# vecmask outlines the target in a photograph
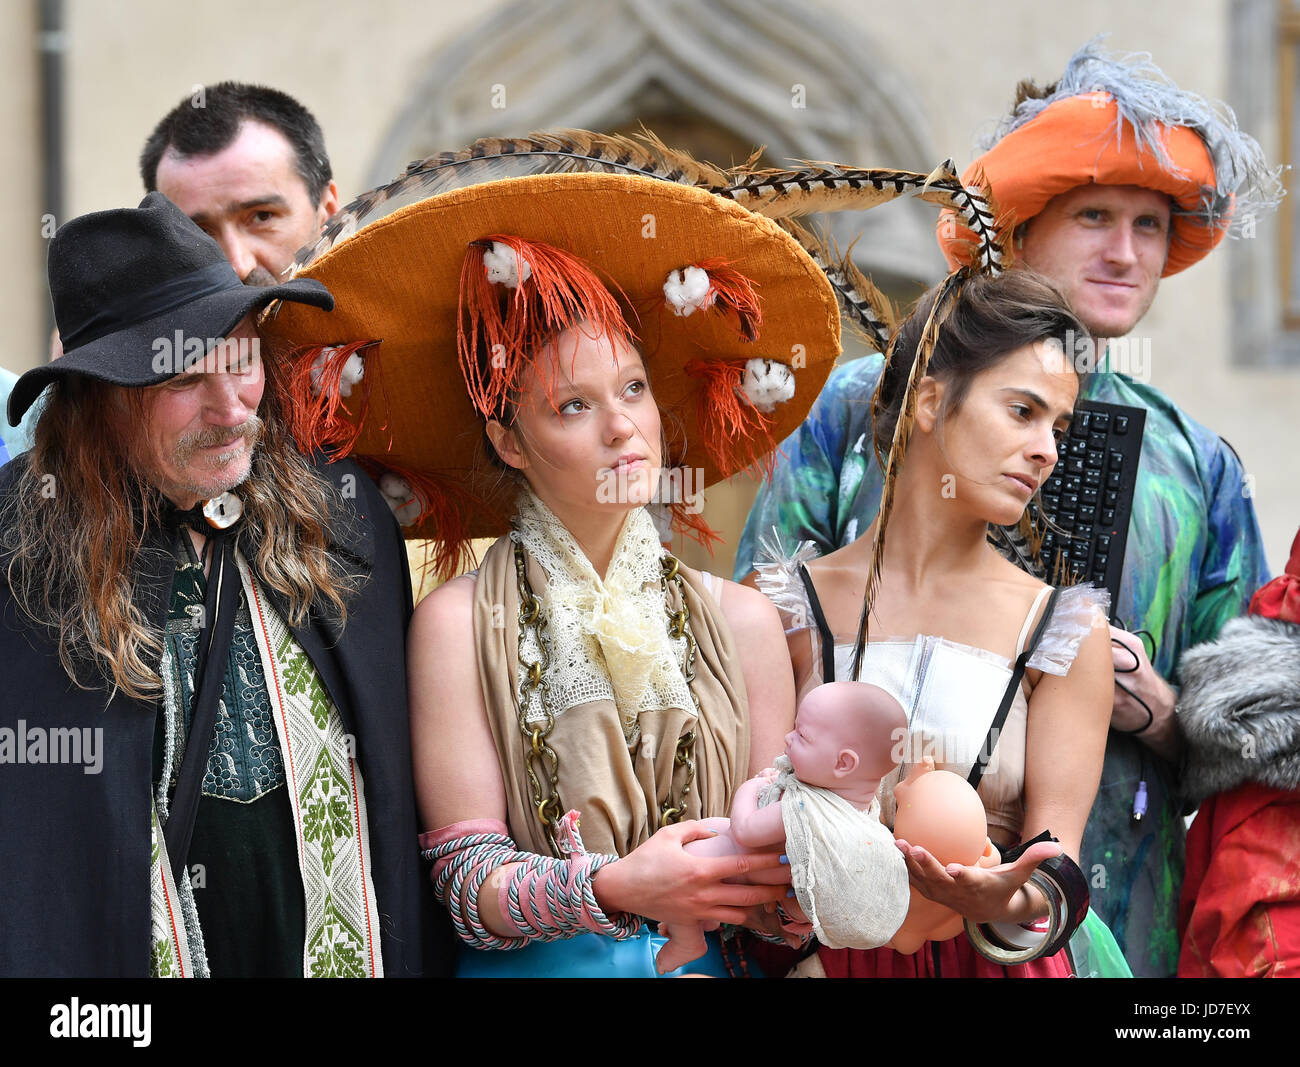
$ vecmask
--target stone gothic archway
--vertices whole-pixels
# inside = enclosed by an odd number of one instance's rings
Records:
[[[573,127],[625,133],[645,124],[670,143],[724,165],[747,158],[754,146],[766,146],[764,159],[776,165],[798,158],[928,170],[938,163],[926,122],[904,80],[857,27],[825,11],[774,0],[520,0],[493,11],[475,27],[438,47],[384,138],[369,170],[371,186],[390,179],[411,160],[489,135],[520,135],[537,129]],[[861,267],[896,293],[939,276],[943,268],[933,235],[934,211],[925,204],[906,202],[864,216],[832,219],[831,230],[841,240],[864,234],[853,254]]]

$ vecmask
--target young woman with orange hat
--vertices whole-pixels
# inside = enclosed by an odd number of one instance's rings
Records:
[[[759,593],[683,566],[663,548],[668,524],[708,535],[693,488],[727,476],[761,456],[802,418],[840,349],[835,293],[815,261],[778,225],[712,192],[638,173],[573,173],[491,180],[431,196],[367,227],[312,262],[305,274],[332,280],[344,319],[328,321],[282,308],[271,332],[296,344],[304,441],[362,456],[412,534],[436,538],[443,572],[453,570],[469,538],[501,534],[474,571],[439,586],[417,609],[408,639],[415,774],[436,892],[470,952],[462,953],[461,975],[655,975],[648,920],[763,925],[780,938],[776,909],[788,887],[730,884],[747,870],[780,867],[782,856],[700,859],[681,847],[704,832],[692,819],[726,814],[736,788],[776,756],[794,715],[792,675],[777,611]],[[716,951],[691,969],[727,974]]]

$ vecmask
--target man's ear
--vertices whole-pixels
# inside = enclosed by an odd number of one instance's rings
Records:
[[[524,470],[529,466],[527,456],[520,447],[517,434],[513,428],[506,428],[497,420],[489,420],[486,425],[486,431],[493,447],[501,460],[513,469]]]
[[[322,192],[321,198],[317,206],[318,218],[318,226],[323,227],[325,222],[338,210],[340,199],[336,181],[331,180]]]
[[[927,374],[918,384],[915,423],[917,428],[927,433],[933,433],[938,422],[943,405],[945,388],[944,383]]]

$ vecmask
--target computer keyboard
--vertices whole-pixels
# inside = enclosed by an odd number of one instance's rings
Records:
[[[1040,496],[1044,513],[1061,532],[1055,532],[1042,522],[1037,501],[1030,502],[1030,515],[1039,529],[1045,529],[1040,557],[1046,580],[1057,586],[1089,581],[1109,589],[1112,605],[1117,605],[1146,413],[1143,408],[1092,401],[1079,401],[1068,436],[1063,440],[1054,474],[1043,484]]]

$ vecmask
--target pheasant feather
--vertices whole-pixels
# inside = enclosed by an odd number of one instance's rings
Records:
[[[869,616],[882,574],[886,531],[894,500],[897,480],[904,461],[916,414],[916,396],[920,382],[925,377],[940,328],[952,309],[971,271],[964,268],[949,275],[942,284],[925,323],[905,391],[885,468],[881,501],[854,650],[851,678],[858,678],[867,638]]]

